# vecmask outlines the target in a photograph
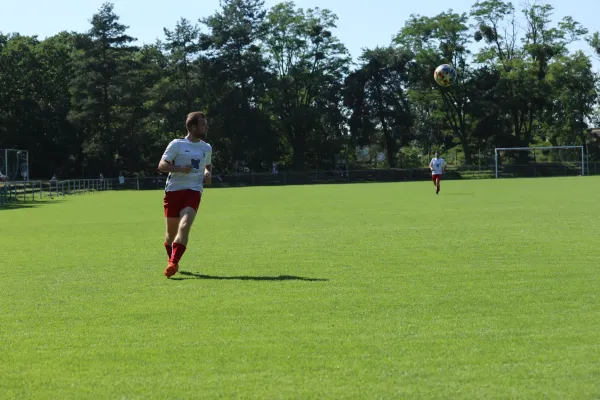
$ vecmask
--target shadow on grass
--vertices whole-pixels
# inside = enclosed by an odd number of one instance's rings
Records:
[[[328,279],[312,278],[300,277],[296,276],[284,275],[269,277],[271,276],[213,276],[183,271],[179,271],[179,274],[186,277],[173,277],[169,279],[174,280],[202,279],[209,280],[231,280],[254,281],[290,281],[294,280],[301,281],[309,281],[313,282],[322,281],[328,281]]]
[[[0,203],[0,212],[4,210],[26,209],[35,208],[41,207],[50,204],[56,204],[61,202],[61,200],[55,199],[43,199],[45,200],[33,201],[12,201],[5,203]]]

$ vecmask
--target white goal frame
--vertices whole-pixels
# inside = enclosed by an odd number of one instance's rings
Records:
[[[14,154],[16,158],[13,160],[11,160],[11,163],[15,161],[19,162],[19,165],[14,172],[19,171],[19,174],[21,174],[21,165],[19,159],[24,153],[25,157],[22,159],[25,163],[26,170],[26,174],[24,178],[25,181],[30,180],[29,156],[29,152],[27,150],[11,149],[0,149],[0,161],[3,157],[3,163],[0,163],[0,173],[7,176],[10,180],[15,181],[22,181],[18,177],[15,179],[11,179],[11,172],[9,160],[9,155]]]
[[[517,147],[499,148],[495,148],[495,177],[498,178],[499,176],[498,161],[498,151],[528,151],[543,150],[566,149],[580,149],[581,153],[581,175],[584,176],[585,174],[585,159],[584,147],[582,144],[577,146],[557,146],[535,147]]]

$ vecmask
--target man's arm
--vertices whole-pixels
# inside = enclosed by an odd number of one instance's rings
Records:
[[[433,170],[433,159],[432,159],[429,164],[429,167],[432,172]]]
[[[178,154],[177,144],[176,141],[172,141],[167,147],[160,161],[158,166],[158,170],[164,173],[187,173],[191,172],[192,168],[191,166],[178,167],[174,165],[174,161]]]
[[[176,166],[169,162],[164,159],[161,159],[158,166],[159,171],[160,171],[164,173],[187,173],[191,172],[192,168],[191,166],[179,167]]]
[[[203,181],[207,184],[209,184],[211,183],[212,171],[212,165],[208,164],[210,165],[206,165],[204,175],[205,180]]]
[[[211,182],[212,168],[212,147],[210,151],[206,154],[206,164],[204,174],[204,181],[206,184],[210,184]]]

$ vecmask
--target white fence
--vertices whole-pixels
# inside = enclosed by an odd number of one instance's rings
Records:
[[[428,168],[410,168],[408,169],[378,169],[339,171],[329,171],[281,172],[276,175],[265,173],[253,173],[215,174],[209,187],[296,185],[328,183],[394,182],[405,181],[428,180],[431,173]],[[47,197],[51,198],[109,190],[164,190],[166,175],[157,175],[152,177],[141,177],[125,178],[121,184],[117,178],[93,179],[75,179],[60,181],[0,181],[0,204],[15,201],[38,201]],[[576,174],[578,168],[571,168],[568,163],[554,164],[541,163],[524,165],[508,164],[503,166],[503,176],[527,177],[544,176],[566,176]],[[449,167],[445,179],[454,179],[493,178],[494,171],[493,166]],[[588,162],[585,167],[586,175],[600,175],[600,162]]]
[[[3,203],[17,200],[24,201],[35,201],[37,196],[40,200],[43,195],[43,183],[40,181],[34,181],[12,182],[0,182],[0,203]]]
[[[40,181],[14,181],[0,182],[0,203],[7,203],[15,201],[38,201],[48,197],[52,198],[62,196],[76,194],[82,194],[108,190],[112,189],[113,182],[108,179],[75,179],[77,180],[57,181],[50,181],[46,182]]]

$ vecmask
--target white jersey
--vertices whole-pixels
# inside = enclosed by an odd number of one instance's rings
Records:
[[[196,142],[192,142],[185,138],[183,139],[176,139],[170,142],[161,158],[178,167],[192,166],[192,171],[189,173],[169,173],[166,183],[165,191],[168,192],[188,189],[203,192],[204,173],[206,166],[211,164],[212,148],[209,144],[203,141]]]
[[[433,158],[430,163],[430,165],[433,169],[432,170],[432,175],[439,175],[443,174],[443,170],[446,164],[445,160],[441,158]]]

